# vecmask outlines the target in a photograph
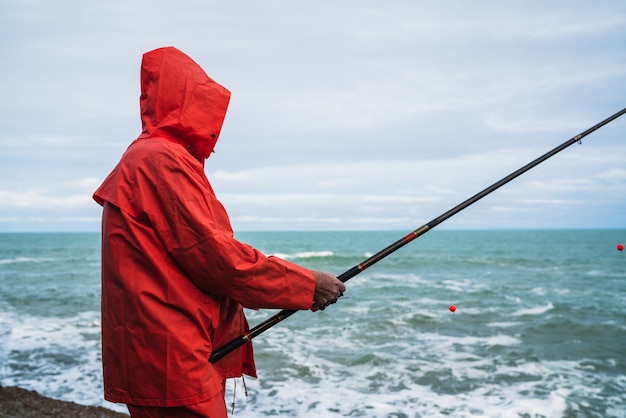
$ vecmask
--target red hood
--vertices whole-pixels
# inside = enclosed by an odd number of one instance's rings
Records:
[[[184,145],[194,157],[201,161],[209,157],[215,146],[225,117],[230,97],[230,92],[207,75],[200,66],[184,53],[173,47],[164,47],[143,54],[141,70],[141,93],[140,102],[142,125],[142,134],[139,138],[152,137],[162,137]]]

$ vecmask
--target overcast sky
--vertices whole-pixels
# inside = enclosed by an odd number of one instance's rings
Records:
[[[0,0],[0,231],[99,231],[101,209],[90,197],[140,131],[139,99],[139,69],[142,53],[163,46],[176,46],[197,61],[210,76],[233,92],[217,152],[206,163],[206,174],[230,215],[235,230],[289,230],[386,229],[413,230],[554,147],[626,107],[626,1],[552,0],[310,1]],[[626,227],[626,116],[613,122],[445,222],[440,228],[565,228]]]

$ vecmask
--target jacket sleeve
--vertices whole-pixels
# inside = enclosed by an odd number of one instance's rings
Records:
[[[139,172],[137,180],[137,189],[149,220],[157,231],[174,261],[201,288],[207,293],[227,296],[248,308],[309,309],[312,305],[315,283],[312,273],[307,269],[276,257],[267,257],[259,251],[235,239],[225,210],[214,194],[201,165],[190,157],[165,155],[153,160],[146,169]]]

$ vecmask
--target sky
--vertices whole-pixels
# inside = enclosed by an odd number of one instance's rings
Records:
[[[0,231],[99,231],[101,209],[90,197],[141,130],[139,114],[139,67],[143,53],[162,46],[175,46],[191,56],[214,79],[233,93],[216,153],[205,164],[206,175],[230,215],[234,230],[414,230],[539,156],[626,107],[626,3],[622,0],[476,0],[402,0],[230,1],[190,0],[168,1],[0,0]],[[624,115],[444,222],[440,228],[461,229],[626,228],[626,119]]]

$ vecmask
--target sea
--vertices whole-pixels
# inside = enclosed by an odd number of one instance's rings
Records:
[[[626,417],[626,251],[619,251],[618,244],[626,242],[626,230],[441,230],[432,230],[350,279],[344,297],[323,312],[300,311],[254,338],[258,378],[234,379],[227,382],[226,402],[232,417],[523,417]],[[98,233],[1,233],[0,238],[0,385],[32,389],[48,397],[125,411],[125,406],[104,402],[102,395],[100,324],[100,237]],[[310,268],[342,274],[411,231],[307,232],[237,232],[236,237],[269,255],[275,255]],[[252,327],[277,313],[277,311],[246,311]]]

